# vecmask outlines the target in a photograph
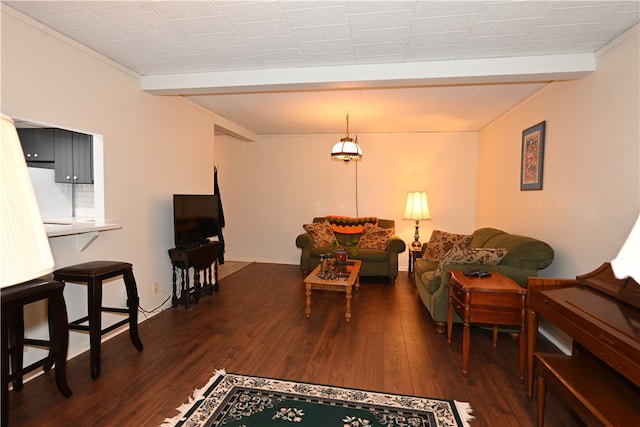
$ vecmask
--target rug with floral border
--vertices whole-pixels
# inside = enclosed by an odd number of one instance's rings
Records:
[[[326,427],[335,426],[340,427],[383,426],[390,427],[468,427],[472,418],[470,405],[464,402],[376,392],[276,379],[239,375],[218,370],[204,388],[195,391],[189,402],[178,408],[179,414],[164,421],[161,427],[193,427],[218,426],[241,427],[300,426]]]

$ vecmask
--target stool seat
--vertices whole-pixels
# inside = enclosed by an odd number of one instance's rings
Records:
[[[126,262],[114,261],[91,261],[83,263],[69,266],[54,271],[54,276],[62,277],[67,281],[86,281],[86,279],[91,279],[99,277],[103,279],[122,275],[125,270],[132,268],[132,264]]]
[[[100,376],[100,352],[101,336],[115,329],[128,323],[129,327],[130,338],[135,348],[139,351],[144,350],[138,334],[137,320],[139,300],[131,263],[116,261],[91,261],[58,269],[53,272],[54,279],[64,282],[82,283],[87,285],[88,289],[87,295],[88,299],[88,315],[69,323],[69,330],[89,332],[90,342],[91,375],[94,380]],[[127,296],[127,308],[102,307],[102,288],[103,280],[123,275]],[[127,318],[102,329],[102,312],[122,314]]]
[[[8,422],[8,384],[12,382],[14,391],[20,391],[23,387],[23,375],[42,366],[46,373],[55,363],[55,379],[57,387],[63,396],[69,397],[73,394],[68,386],[66,378],[66,361],[68,346],[68,329],[66,307],[63,294],[64,284],[57,281],[37,279],[0,289],[2,317],[2,367],[1,372],[2,380],[2,426],[6,426]],[[24,333],[24,306],[47,298],[49,335],[49,340],[25,338]],[[23,368],[24,345],[33,345],[49,348],[49,355]],[[11,373],[8,372],[11,365]]]

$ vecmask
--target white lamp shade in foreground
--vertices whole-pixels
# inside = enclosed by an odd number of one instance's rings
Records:
[[[617,256],[615,259],[610,262],[615,275],[619,279],[623,279],[627,277],[633,278],[636,282],[640,283],[640,215],[639,215],[630,233]]]
[[[1,123],[0,194],[0,220],[1,226],[0,233],[0,287],[12,286],[48,274],[53,270],[54,262],[42,219],[17,132],[13,121],[2,114],[0,119]]]

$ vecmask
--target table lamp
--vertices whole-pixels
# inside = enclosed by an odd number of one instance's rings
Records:
[[[411,245],[412,249],[419,250],[422,245],[419,240],[419,221],[422,220],[431,219],[431,215],[428,206],[427,193],[423,191],[421,192],[408,192],[405,211],[403,219],[415,220],[415,229],[414,240]]]
[[[0,226],[0,288],[11,286],[44,276],[52,271],[54,267],[54,262],[50,247],[18,135],[13,120],[2,114],[0,118],[1,126],[0,191]]]

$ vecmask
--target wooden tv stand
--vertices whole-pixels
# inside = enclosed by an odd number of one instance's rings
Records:
[[[197,304],[201,296],[205,294],[211,295],[219,290],[218,275],[218,260],[219,242],[212,241],[198,246],[186,248],[173,248],[168,251],[172,264],[173,269],[172,284],[172,305],[175,309],[180,304],[184,304],[186,309],[190,309],[191,303]],[[189,269],[193,269],[193,283],[190,284]],[[212,266],[214,271],[214,276],[212,281]],[[177,281],[179,275],[180,281],[179,287]],[[203,273],[201,282],[201,271],[205,272]]]

